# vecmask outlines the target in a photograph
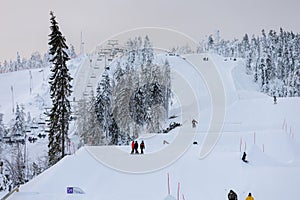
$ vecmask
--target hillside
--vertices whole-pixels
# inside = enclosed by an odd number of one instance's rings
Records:
[[[58,163],[19,188],[21,190],[13,195],[8,199],[108,199],[120,200],[127,199],[165,199],[168,195],[168,173],[170,176],[170,194],[177,198],[179,185],[180,199],[209,199],[213,200],[226,199],[228,191],[232,189],[238,193],[239,199],[245,199],[248,193],[252,193],[255,199],[271,199],[275,200],[288,199],[298,199],[297,184],[300,180],[300,155],[299,140],[300,125],[297,114],[300,110],[300,98],[279,98],[277,105],[273,104],[273,98],[259,92],[257,86],[252,83],[251,77],[245,75],[243,60],[226,60],[219,56],[208,54],[196,54],[198,55],[171,56],[161,55],[169,60],[172,71],[172,89],[176,97],[176,101],[170,114],[180,116],[176,119],[184,125],[180,129],[176,129],[166,134],[141,134],[139,141],[144,140],[146,145],[146,155],[130,155],[130,146],[123,146],[81,147],[75,154],[67,156]],[[43,80],[42,73],[38,71],[32,71],[34,85],[31,96],[28,88],[29,80],[23,77],[28,76],[28,71],[5,74],[1,74],[0,78],[2,95],[0,101],[0,113],[4,113],[6,123],[11,117],[11,90],[9,86],[13,85],[15,101],[24,103],[31,112],[39,112],[40,99],[47,101],[47,83]],[[76,68],[80,63],[85,63],[87,58],[78,58],[71,69],[75,77],[83,77],[78,75],[81,68]],[[247,151],[249,164],[244,163],[240,160],[243,151]],[[73,187],[83,194],[67,194],[67,187]],[[191,122],[195,118],[198,122],[197,128],[192,128]],[[171,144],[162,144],[166,140]],[[192,144],[195,140],[199,144]],[[204,61],[204,56],[209,61]]]

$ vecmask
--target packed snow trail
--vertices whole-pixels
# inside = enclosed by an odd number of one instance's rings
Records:
[[[212,105],[212,116],[209,129],[204,142],[201,149],[200,154],[200,159],[204,158],[209,154],[216,144],[221,135],[225,117],[225,110],[226,104],[225,93],[222,80],[216,67],[207,54],[201,54],[203,55],[195,54],[186,56],[187,61],[198,69],[206,82],[207,87],[211,97]],[[199,98],[198,101],[202,101]]]

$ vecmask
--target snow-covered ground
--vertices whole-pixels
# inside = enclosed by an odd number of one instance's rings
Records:
[[[41,174],[26,184],[21,186],[19,192],[13,194],[9,199],[45,199],[105,199],[109,200],[140,199],[148,200],[159,199],[172,199],[168,195],[168,173],[170,177],[170,195],[177,198],[189,200],[198,199],[208,199],[213,200],[226,199],[230,188],[237,192],[239,199],[245,199],[250,191],[255,199],[271,199],[276,200],[289,199],[294,200],[298,199],[298,184],[300,180],[300,126],[298,114],[300,110],[300,98],[280,98],[274,106],[272,98],[259,92],[257,86],[252,83],[251,77],[245,75],[242,60],[225,60],[219,56],[207,54],[200,55],[168,56],[172,71],[173,89],[178,101],[171,112],[180,116],[175,120],[181,120],[183,126],[174,130],[167,134],[142,134],[139,142],[144,139],[146,146],[146,155],[129,155],[130,147],[83,147],[74,154],[67,156],[58,163]],[[31,95],[29,89],[30,78],[27,71],[0,75],[1,88],[0,113],[5,113],[5,120],[10,119],[12,110],[11,84],[13,85],[15,101],[33,106],[25,109],[38,112],[36,100],[38,95],[43,99],[47,99],[47,81],[43,81],[43,73],[39,70],[32,70],[33,91]],[[74,187],[76,191],[82,190],[85,194],[67,194],[67,187]],[[243,151],[247,151],[249,163],[245,163],[240,160]],[[197,128],[191,128],[191,121],[194,117],[199,123]],[[75,66],[72,72],[77,78],[80,68],[76,71]],[[208,149],[206,156],[201,156],[204,147]],[[88,62],[83,59],[77,59],[77,64]],[[211,137],[213,142],[207,146],[207,142]],[[218,72],[213,76],[207,72]],[[204,61],[203,57],[209,57],[208,61]],[[171,144],[163,144],[164,139]],[[192,144],[195,140],[199,144]]]

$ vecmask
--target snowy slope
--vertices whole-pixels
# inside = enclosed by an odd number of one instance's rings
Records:
[[[181,109],[173,108],[181,117],[183,127],[165,135],[142,135],[146,145],[146,154],[142,156],[138,155],[129,156],[130,147],[83,147],[74,154],[66,157],[58,163],[26,184],[20,187],[20,191],[8,199],[102,199],[143,199],[147,200],[160,199],[173,199],[168,197],[167,174],[170,174],[171,196],[177,197],[178,183],[180,183],[180,199],[200,199],[226,199],[228,191],[233,188],[238,194],[240,199],[245,199],[248,192],[252,193],[255,199],[270,199],[277,200],[298,198],[298,184],[300,180],[300,156],[299,139],[300,126],[298,114],[300,110],[300,98],[294,98],[278,99],[278,104],[274,105],[271,97],[258,92],[256,87],[251,80],[243,71],[242,61],[225,60],[217,55],[203,54],[199,55],[186,55],[185,59],[175,56],[168,57],[173,73],[174,89]],[[225,114],[224,123],[220,126],[222,133],[217,139],[216,145],[206,157],[200,159],[200,153],[207,136],[213,118],[214,106],[224,102],[214,99],[215,80],[208,80],[207,73],[200,71],[206,67],[215,67],[221,79],[225,98],[224,104]],[[83,189],[84,194],[67,194],[66,189],[71,186]],[[150,165],[156,165],[163,161],[168,161],[172,156],[176,157],[168,164],[149,170]],[[242,163],[240,158],[244,149],[248,155],[249,164]],[[195,117],[199,122],[197,129],[191,129],[191,121]],[[114,157],[118,166],[114,166],[109,163],[110,157]],[[163,140],[174,141],[168,145],[163,145]],[[208,57],[210,61],[203,61],[203,57]],[[192,141],[197,141],[199,145],[193,145]],[[125,165],[127,170],[122,169]]]

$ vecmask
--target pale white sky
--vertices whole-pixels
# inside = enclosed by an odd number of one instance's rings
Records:
[[[61,30],[67,40],[67,44],[73,44],[78,52],[79,50],[80,38],[80,32],[83,32],[86,52],[91,51],[95,46],[111,36],[130,29],[141,27],[159,27],[173,29],[182,32],[199,41],[217,30],[221,30],[221,36],[226,39],[241,38],[246,32],[252,34],[259,34],[262,29],[268,30],[273,29],[278,30],[280,26],[289,31],[300,32],[300,25],[299,21],[300,17],[300,1],[296,0],[184,0],[95,0],[0,0],[0,61],[13,59],[14,61],[16,57],[16,51],[20,53],[21,57],[29,57],[35,50],[43,53],[47,50],[48,35],[50,32],[49,10],[53,10],[56,16]]]

